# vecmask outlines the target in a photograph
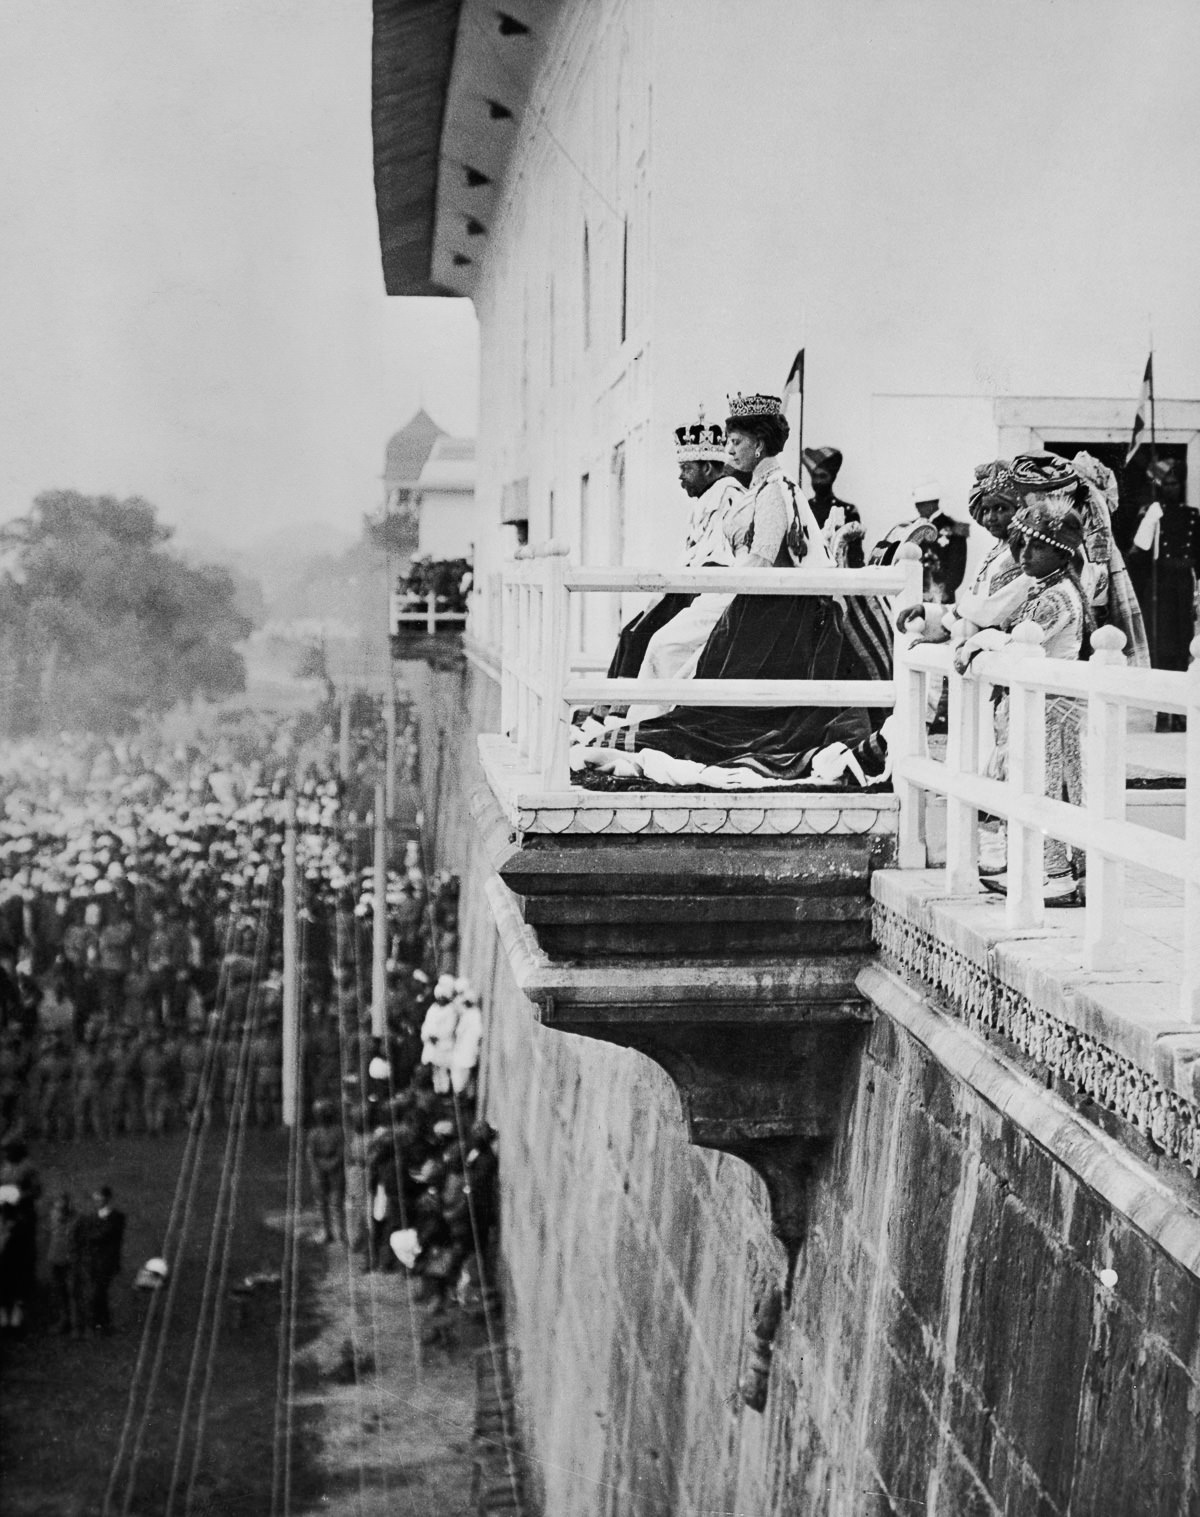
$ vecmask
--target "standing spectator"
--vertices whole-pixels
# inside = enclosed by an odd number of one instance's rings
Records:
[[[463,988],[457,998],[459,1010],[450,1060],[450,1077],[452,1090],[457,1096],[467,1092],[478,1064],[483,1037],[483,1021],[477,995],[468,988]]]
[[[140,1053],[138,1064],[142,1086],[143,1116],[147,1133],[154,1136],[161,1136],[166,1132],[169,1098],[168,1075],[168,1061],[161,1034],[152,1030],[147,1036]]]
[[[114,1136],[123,1131],[131,1134],[140,1130],[140,1048],[133,1030],[126,1029],[112,1051],[112,1071],[110,1083],[110,1114],[109,1131]]]
[[[466,1193],[468,1197],[474,1246],[482,1267],[482,1273],[486,1276],[493,1231],[499,1219],[499,1201],[498,1186],[499,1164],[495,1149],[496,1130],[482,1118],[471,1127],[470,1144],[465,1161]]]
[[[238,1082],[242,1051],[242,1036],[239,1031],[231,1030],[219,1046],[221,1053],[220,1067],[222,1100],[225,1119],[230,1125],[236,1120],[237,1112]]]
[[[102,1084],[101,1040],[93,1032],[77,1045],[72,1063],[74,1112],[74,1136],[80,1140],[89,1133],[97,1139],[104,1138],[107,1130],[107,1093]]]
[[[133,925],[119,901],[114,901],[109,920],[100,928],[98,950],[98,975],[100,986],[100,1006],[106,1017],[113,1021],[119,1017],[124,1006],[126,981],[131,967],[131,953],[133,938]]]
[[[79,1226],[80,1251],[86,1295],[86,1312],[93,1334],[106,1337],[112,1330],[109,1292],[113,1281],[120,1271],[123,1240],[126,1221],[125,1214],[114,1206],[111,1187],[101,1185],[93,1195],[94,1211],[81,1218]]]
[[[5,1199],[0,1209],[3,1213],[3,1319],[0,1324],[15,1329],[21,1329],[35,1290],[37,1269],[37,1202],[41,1193],[40,1180],[23,1141],[11,1141],[5,1144],[3,1160],[0,1164],[0,1193]]]
[[[314,1125],[307,1135],[306,1146],[311,1182],[321,1211],[322,1230],[318,1240],[322,1245],[333,1240],[335,1220],[338,1239],[347,1241],[345,1219],[346,1187],[344,1138],[335,1103],[327,1099],[319,1099],[313,1106]]]
[[[365,1110],[359,1108],[350,1113],[350,1134],[345,1154],[345,1202],[346,1240],[352,1252],[366,1252],[368,1245],[369,1211],[368,1170],[370,1157],[369,1150],[369,1118]]]
[[[85,909],[77,902],[72,910],[68,924],[63,932],[62,951],[66,989],[76,1011],[76,1031],[81,1030],[83,1025],[95,1009],[95,997],[89,967],[95,957],[98,946],[94,930],[87,922]]]
[[[824,539],[831,552],[839,533],[850,523],[862,523],[857,505],[835,496],[833,487],[843,463],[843,454],[835,446],[803,449],[803,462],[809,473],[812,489],[809,504]]]
[[[278,1126],[282,1119],[282,1041],[278,1023],[272,1019],[266,1023],[253,1040],[251,1056],[252,1061],[254,1114],[257,1125],[264,1127]]]
[[[1184,481],[1174,460],[1163,460],[1149,474],[1156,493],[1141,515],[1128,555],[1128,565],[1148,629],[1152,667],[1179,671],[1188,669],[1190,644],[1196,632],[1196,592],[1200,563],[1200,513],[1186,504]],[[1158,730],[1185,730],[1186,718],[1181,714],[1159,713]]]
[[[186,1119],[191,1119],[200,1100],[205,1060],[205,1042],[203,1036],[193,1032],[184,1039],[179,1054],[179,1060],[182,1078],[182,1088],[181,1097],[183,1113]]]
[[[70,1123],[70,1107],[72,1069],[71,1060],[62,1041],[55,1036],[44,1046],[38,1062],[40,1132],[42,1137],[54,1140],[67,1136]]]
[[[82,1330],[80,1219],[69,1193],[64,1191],[55,1199],[50,1214],[46,1254],[50,1270],[53,1301],[56,1313],[54,1330],[64,1335],[81,1336]]]
[[[876,544],[870,555],[870,564],[885,565],[892,563],[900,546],[911,541],[921,548],[924,570],[923,601],[952,605],[965,574],[969,524],[951,517],[940,510],[940,487],[934,482],[923,482],[914,488],[911,514],[890,529]]]
[[[455,997],[455,981],[450,975],[442,975],[435,986],[434,998],[427,1011],[421,1029],[423,1048],[422,1063],[433,1067],[433,1089],[441,1095],[450,1091],[450,1069],[453,1058],[459,1010]]]

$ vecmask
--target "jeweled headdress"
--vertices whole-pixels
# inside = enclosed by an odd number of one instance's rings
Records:
[[[780,397],[762,394],[744,395],[740,393],[727,396],[729,421],[782,415],[782,403]]]
[[[981,524],[984,505],[988,500],[1001,500],[1016,506],[1021,503],[1021,496],[1013,478],[1011,460],[999,459],[975,467],[975,482],[969,494],[969,511],[972,518]]]
[[[1069,555],[1077,554],[1083,546],[1083,524],[1077,511],[1071,507],[1064,508],[1041,501],[1025,507],[1015,520],[1014,531],[1026,538],[1032,538]]]
[[[725,436],[723,428],[718,424],[706,423],[704,409],[700,407],[696,423],[675,428],[677,462],[681,464],[687,462],[723,462],[725,458]]]

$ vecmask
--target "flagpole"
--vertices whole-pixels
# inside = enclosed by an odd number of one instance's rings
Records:
[[[805,377],[802,372],[799,393],[799,410],[797,431],[798,441],[798,460],[797,485],[803,497],[803,446],[805,395]]]
[[[1151,581],[1151,635],[1152,663],[1157,663],[1159,655],[1158,638],[1159,616],[1159,563],[1161,524],[1161,516],[1155,525],[1152,550]],[[1151,473],[1152,489],[1151,504],[1159,501],[1159,489],[1154,380],[1153,367],[1153,349],[1151,349],[1148,371],[1149,375],[1149,399],[1151,442]]]

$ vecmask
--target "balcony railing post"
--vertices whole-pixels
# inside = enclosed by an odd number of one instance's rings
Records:
[[[505,737],[513,740],[515,735],[516,713],[516,689],[515,664],[517,653],[516,603],[517,587],[509,576],[504,576],[501,587],[501,699],[500,730]]]
[[[569,712],[565,702],[564,689],[568,679],[570,658],[568,593],[565,583],[568,547],[552,540],[546,547],[542,614],[541,721],[541,781],[543,789],[567,788],[569,784],[568,746],[569,730]]]
[[[522,620],[523,648],[522,679],[522,755],[530,769],[536,767],[539,734],[536,729],[536,686],[540,648],[537,640],[540,608],[540,584],[534,578],[523,586]],[[540,563],[535,568],[540,573]]]
[[[978,774],[980,759],[980,706],[977,680],[967,680],[953,669],[948,675],[948,712],[946,766],[949,774]],[[978,889],[978,810],[972,803],[948,796],[946,810],[946,877],[948,893],[952,895],[972,893]]]
[[[436,597],[432,589],[426,596],[426,633],[432,637],[436,632],[437,626]]]
[[[1088,697],[1084,743],[1086,802],[1089,819],[1099,823],[1125,820],[1127,709],[1125,703],[1094,692]],[[1087,850],[1087,905],[1084,936],[1084,963],[1089,970],[1115,969],[1121,964],[1126,863],[1094,849]],[[1125,665],[1125,634],[1116,627],[1106,625],[1092,634],[1090,665],[1099,668]]]
[[[518,593],[518,696],[517,747],[522,758],[527,757],[530,745],[530,648],[532,635],[531,620],[532,586],[526,581],[521,582]]]
[[[904,634],[895,632],[893,648],[893,662],[896,691],[893,740],[896,758],[923,756],[925,751],[927,675],[908,665],[905,656],[908,644]],[[893,781],[899,804],[898,831],[898,863],[901,868],[924,868],[927,860],[925,833],[926,796],[924,790],[898,776]],[[923,567],[919,548],[907,543],[898,548],[896,563],[905,572],[905,584],[893,604],[894,621],[904,608],[922,603]]]
[[[1192,662],[1186,676],[1187,705],[1186,712],[1187,726],[1185,772],[1186,819],[1185,828],[1187,873],[1184,883],[1184,910],[1183,931],[1184,959],[1181,991],[1182,1013],[1189,1021],[1200,1022],[1200,638],[1195,638],[1190,648]]]
[[[1021,685],[1019,670],[1009,687],[1008,784],[1017,797],[1043,797],[1045,788],[1045,691]],[[1007,899],[1006,922],[1009,927],[1039,927],[1044,922],[1044,838],[1041,829],[1010,819],[1007,844]],[[1010,652],[1024,658],[1045,658],[1042,629],[1032,622],[1022,622],[1014,629]]]

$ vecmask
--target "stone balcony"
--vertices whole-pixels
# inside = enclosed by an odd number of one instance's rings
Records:
[[[960,927],[889,906],[891,882],[944,862],[941,892],[990,924],[980,943],[944,958],[958,978],[993,987],[998,1006],[1013,998],[995,974],[996,926],[1019,938],[1076,938],[1083,973],[1122,972],[1137,935],[1137,908],[1126,909],[1125,874],[1138,867],[1165,870],[1179,885],[1183,968],[1170,989],[1178,1004],[1150,1020],[1170,1041],[1149,1044],[1144,1018],[1109,1011],[1096,1057],[1123,1071],[1121,1088],[1140,1092],[1136,1111],[1173,1134],[1164,1150],[1194,1172],[1200,1129],[1191,1074],[1200,999],[1200,878],[1195,861],[1200,814],[1187,799],[1200,788],[1200,664],[1188,675],[1128,669],[1109,629],[1095,635],[1093,656],[1086,664],[1043,659],[1038,628],[1018,627],[1010,650],[981,656],[969,678],[952,670],[946,647],[896,645],[896,679],[873,686],[872,704],[895,705],[895,790],[592,790],[573,781],[568,760],[570,709],[632,698],[623,682],[578,678],[568,652],[572,592],[736,588],[739,593],[777,593],[786,586],[778,571],[693,571],[671,577],[646,571],[574,570],[554,546],[516,562],[505,579],[500,734],[479,738],[484,783],[473,806],[496,873],[488,892],[513,973],[544,1025],[641,1051],[672,1075],[691,1140],[744,1157],[767,1181],[776,1225],[793,1258],[803,1240],[810,1180],[845,1119],[845,1103],[867,1027],[879,1002],[880,943],[895,967],[925,978],[895,945],[913,940],[934,964]],[[1094,781],[1085,809],[1046,797],[1041,773],[1043,704],[1056,691],[1088,703],[1087,768]],[[673,681],[659,686],[659,698],[685,705],[856,704],[861,688],[791,682]],[[1041,893],[1041,834],[1063,838],[1088,857],[1087,907],[1060,924],[1046,919]],[[1182,772],[1194,781],[1183,789],[1138,791],[1138,782],[1157,784],[1154,759],[1126,729],[1125,714],[1141,709],[1183,711],[1190,715],[1187,751],[1170,756],[1164,776]],[[995,683],[1009,688],[1022,716],[1022,759],[1003,784],[982,773],[986,697]],[[1008,819],[1008,872],[1018,885],[1005,902],[981,897],[976,852],[980,811]],[[870,591],[915,598],[910,564],[885,588],[881,571],[788,571],[791,593],[825,593]],[[943,750],[926,738],[927,681],[949,681],[949,735]],[[1065,1016],[1037,1046],[1067,1047],[1074,1035]],[[1172,1051],[1182,1061],[1165,1080],[1152,1073]]]
[[[466,611],[439,609],[436,598],[429,596],[423,604],[403,600],[393,607],[390,620],[389,645],[392,659],[398,661],[420,661],[440,670],[460,666],[462,659],[462,640],[467,621]]]
[[[838,1131],[871,1011],[854,981],[871,955],[871,876],[897,859],[899,807],[891,792],[823,792],[813,789],[596,791],[573,782],[568,764],[569,714],[573,707],[630,699],[621,683],[579,677],[569,658],[571,594],[725,590],[746,594],[919,593],[920,561],[867,570],[694,570],[668,576],[647,570],[574,569],[559,545],[522,552],[504,574],[500,731],[479,739],[484,781],[473,807],[497,876],[488,891],[513,973],[545,1026],[607,1041],[646,1054],[673,1076],[691,1141],[739,1155],[767,1181],[777,1229],[793,1258],[803,1239],[809,1178]],[[674,681],[658,685],[657,698],[678,704],[777,705],[801,700],[838,707],[860,703],[865,687],[850,681]],[[873,705],[892,705],[895,686],[872,686]]]
[[[547,791],[507,739],[489,734],[478,741],[485,780],[473,808],[497,876],[488,890],[510,965],[544,1025],[635,1049],[662,1065],[675,1081],[691,1140],[741,1156],[762,1174],[770,1191],[776,1228],[792,1255],[803,1240],[807,1182],[840,1125],[843,1101],[872,1011],[854,981],[871,956],[871,877],[896,861],[897,801],[891,793],[657,792],[600,793],[574,787]]]

